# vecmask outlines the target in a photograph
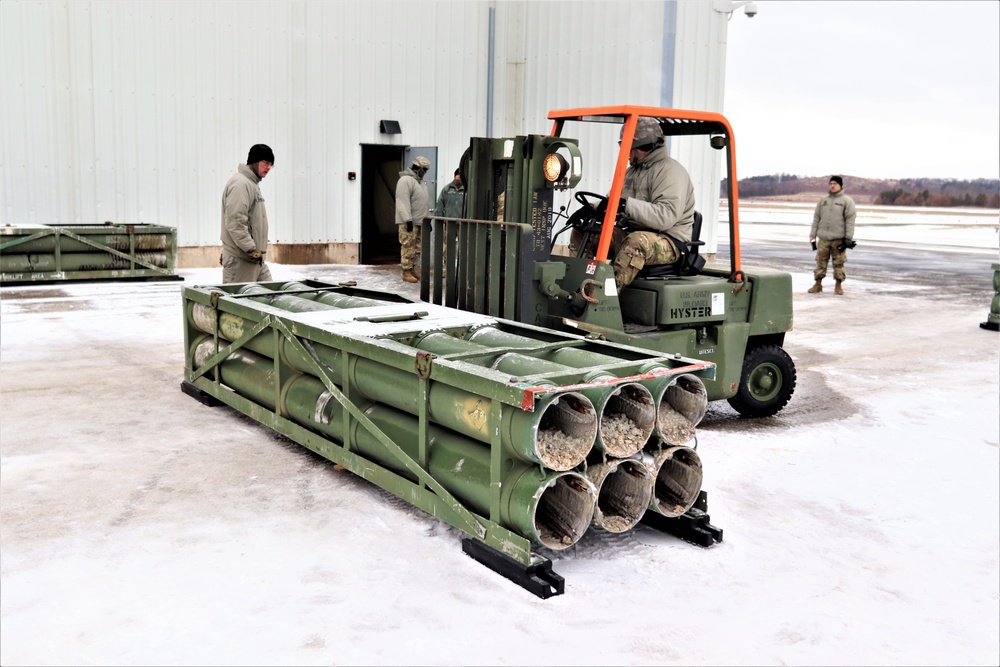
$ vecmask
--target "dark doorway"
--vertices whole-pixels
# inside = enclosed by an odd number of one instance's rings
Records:
[[[395,221],[395,191],[406,147],[393,145],[362,145],[361,176],[361,239],[359,252],[361,264],[383,264],[400,263],[400,248]]]
[[[361,238],[359,252],[360,264],[398,264],[400,260],[400,247],[395,219],[395,193],[400,171],[418,155],[427,158],[431,165],[428,174],[424,179],[427,183],[430,209],[434,207],[437,191],[437,146],[420,147],[389,145],[361,144]]]

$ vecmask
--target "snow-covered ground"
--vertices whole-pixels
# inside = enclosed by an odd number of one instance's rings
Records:
[[[997,252],[1000,217],[997,210],[976,208],[954,209],[916,207],[895,207],[858,205],[855,238],[860,243],[868,245],[872,243],[903,243],[932,244],[943,249],[989,249]],[[741,229],[755,239],[801,240],[807,238],[816,204],[763,202],[751,201],[740,202],[739,213]],[[724,201],[719,217],[727,220],[728,212]],[[744,225],[754,225],[754,230],[745,230]]]
[[[97,283],[0,288],[0,662],[4,665],[162,664],[303,665],[371,664],[620,665],[626,664],[997,665],[1000,651],[1000,334],[981,329],[993,292],[961,293],[851,280],[846,296],[805,294],[812,275],[794,273],[795,327],[785,342],[798,367],[798,389],[786,411],[769,420],[741,421],[725,406],[712,410],[698,434],[712,521],[725,531],[724,542],[706,551],[643,527],[619,536],[590,531],[570,550],[547,554],[566,581],[566,594],[542,601],[462,554],[460,532],[227,409],[204,407],[179,391],[183,362],[180,283]],[[376,267],[272,265],[275,278],[317,277],[415,293],[394,271]],[[743,239],[784,232],[801,241],[803,228],[755,221],[750,206],[743,209]],[[910,221],[906,241],[938,243],[935,223]],[[996,259],[996,212],[978,247],[987,265]],[[219,269],[180,270],[187,285],[219,281]],[[765,219],[782,216],[774,205]]]

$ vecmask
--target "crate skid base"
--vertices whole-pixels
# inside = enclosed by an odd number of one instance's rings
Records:
[[[215,407],[224,405],[224,403],[191,383],[187,381],[182,381],[180,385],[183,392],[205,405],[209,407]]]
[[[527,565],[504,554],[473,538],[466,538],[462,540],[463,551],[478,562],[542,599],[563,594],[565,585],[564,579],[552,570],[552,563],[547,559]]]
[[[667,517],[650,510],[646,512],[641,520],[641,523],[654,529],[680,538],[696,546],[709,547],[718,542],[722,542],[723,531],[710,523],[710,516],[702,511],[693,508],[685,514],[674,518]]]

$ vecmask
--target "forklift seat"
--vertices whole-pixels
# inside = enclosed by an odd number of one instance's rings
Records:
[[[691,241],[681,241],[667,234],[679,252],[679,258],[674,262],[669,264],[647,265],[637,274],[636,278],[649,278],[697,275],[705,265],[705,258],[699,254],[699,247],[705,244],[699,239],[702,225],[702,216],[699,211],[695,211],[692,229]]]

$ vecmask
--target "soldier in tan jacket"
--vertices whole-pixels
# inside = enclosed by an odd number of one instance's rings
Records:
[[[646,264],[671,264],[681,257],[674,241],[691,241],[695,209],[694,188],[690,177],[683,165],[668,156],[663,133],[659,123],[653,118],[641,117],[638,121],[630,155],[630,166],[626,172],[618,211],[619,221],[628,231],[616,226],[611,242],[611,251],[614,255],[613,266],[618,290],[629,284]]]
[[[423,178],[430,168],[430,161],[422,156],[416,156],[410,168],[401,172],[396,188],[395,199],[395,218],[401,250],[401,267],[403,280],[412,283],[418,282],[420,278],[419,262],[421,225],[428,214],[430,199],[426,183]]]
[[[853,239],[855,229],[856,209],[854,200],[843,193],[843,178],[835,174],[829,180],[829,194],[820,200],[815,210],[809,239],[817,251],[814,273],[815,284],[806,291],[810,293],[822,292],[822,280],[826,276],[828,263],[832,260],[835,282],[835,294],[840,295],[844,294],[842,284],[846,277],[844,266],[847,260],[846,250],[856,245]]]
[[[618,291],[630,284],[646,264],[671,264],[681,257],[674,240],[686,242],[692,240],[695,206],[693,183],[684,166],[668,156],[663,132],[656,118],[639,117],[629,156],[629,167],[625,174],[622,193],[617,211],[618,221],[612,233],[609,256],[613,256],[612,266]],[[575,255],[582,242],[583,233],[574,228],[570,241],[570,252]],[[596,243],[592,236],[585,252],[592,255]]]
[[[262,282],[272,280],[269,268],[264,262],[268,239],[268,221],[265,207],[259,184],[273,167],[274,155],[270,147],[263,144],[256,144],[250,148],[246,164],[238,166],[237,171],[227,182],[222,197],[222,218],[221,231],[222,251],[220,262],[223,268],[223,283]]]

